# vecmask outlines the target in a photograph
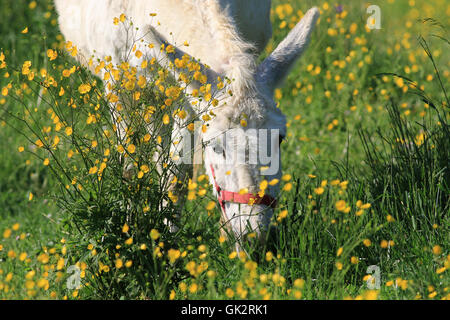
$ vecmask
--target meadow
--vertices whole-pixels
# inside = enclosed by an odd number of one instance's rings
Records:
[[[136,145],[115,146],[105,128],[110,128],[100,80],[79,66],[71,56],[75,49],[59,34],[56,14],[51,1],[0,0],[0,299],[377,299],[450,299],[450,232],[450,213],[449,48],[450,5],[444,0],[347,1],[343,4],[327,1],[274,0],[272,14],[274,33],[265,53],[270,53],[309,8],[317,5],[322,13],[309,48],[274,97],[288,117],[288,134],[282,145],[283,168],[282,191],[273,221],[279,232],[264,248],[248,246],[247,254],[234,252],[233,240],[220,235],[220,209],[204,176],[189,182],[181,229],[173,234],[162,221],[173,214],[177,200],[162,187],[171,183],[144,159],[158,146],[139,129],[138,124],[150,117],[169,124],[167,112],[154,107],[135,121]],[[133,99],[158,105],[173,93],[155,89],[159,85],[172,86],[162,70],[154,69],[160,78],[159,84],[146,84],[155,95],[135,96],[133,83],[128,89]],[[126,180],[122,178],[121,156],[126,154],[138,161],[136,177]],[[372,3],[381,9],[380,29],[369,29],[367,8]],[[167,200],[172,204],[161,211],[161,203]],[[119,14],[116,23],[127,23]]]

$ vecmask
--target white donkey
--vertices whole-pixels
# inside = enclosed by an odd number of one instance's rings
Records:
[[[264,194],[259,193],[261,181],[281,178],[281,165],[277,165],[274,170],[266,172],[267,164],[260,160],[250,163],[225,160],[238,152],[246,152],[244,146],[272,151],[271,158],[280,164],[279,145],[286,131],[286,119],[273,100],[274,89],[279,86],[296,60],[307,48],[311,34],[319,15],[318,8],[310,9],[270,56],[257,67],[256,60],[273,34],[270,18],[271,0],[55,0],[61,30],[67,40],[72,42],[78,47],[81,63],[93,56],[100,58],[111,55],[113,63],[119,64],[129,51],[129,45],[134,39],[129,39],[130,34],[113,24],[113,19],[123,13],[133,21],[136,32],[133,36],[155,44],[154,48],[144,45],[139,47],[146,59],[157,57],[160,64],[169,63],[186,54],[202,62],[202,69],[219,98],[220,106],[211,109],[216,116],[209,123],[209,129],[202,135],[203,142],[208,142],[204,149],[204,165],[212,183],[222,211],[222,220],[238,239],[250,232],[255,232],[260,239],[264,239],[275,207],[279,188],[277,184],[266,186]],[[250,134],[255,129],[277,130],[281,139],[254,140]],[[235,128],[241,128],[240,143],[229,139],[219,139],[224,132],[230,132]],[[217,77],[232,79],[225,91],[216,89]],[[183,136],[185,128],[182,123],[175,123],[173,130],[173,139]],[[185,106],[194,115],[205,111],[200,103],[194,106],[189,104]],[[170,54],[159,49],[161,43],[174,44],[175,52]],[[189,94],[202,84],[194,81],[185,89]],[[133,56],[130,65],[139,66],[142,61]],[[246,126],[241,125],[245,116]],[[185,94],[188,101],[191,95]],[[187,41],[188,46],[181,45]]]

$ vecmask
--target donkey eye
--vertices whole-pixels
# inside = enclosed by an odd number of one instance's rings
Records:
[[[226,160],[226,155],[225,150],[222,144],[218,143],[217,143],[212,147],[214,152],[219,155],[222,155]]]
[[[213,149],[215,153],[220,154],[224,153],[224,149],[223,148],[220,144],[217,144],[213,146]]]

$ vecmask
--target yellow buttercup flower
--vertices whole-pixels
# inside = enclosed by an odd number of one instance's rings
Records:
[[[122,268],[123,266],[123,261],[120,259],[116,259],[115,263],[115,267],[118,269]]]
[[[316,194],[320,195],[324,193],[325,189],[322,187],[317,187],[319,188],[315,188],[314,191]]]
[[[181,253],[179,250],[171,249],[168,251],[168,255],[170,263],[172,263],[172,264],[180,257]]]
[[[163,122],[166,126],[167,125],[170,123],[170,118],[168,114],[165,114],[163,117]]]
[[[85,94],[91,91],[91,86],[88,84],[81,84],[78,89],[78,90],[81,94]]]
[[[216,202],[214,201],[210,201],[207,206],[206,209],[209,211],[213,210],[216,206]]]
[[[12,232],[11,229],[6,229],[3,234],[3,238],[4,238],[6,239],[10,237]]]
[[[156,229],[152,229],[150,233],[150,237],[154,240],[156,241],[160,236],[160,234]]]
[[[66,127],[65,132],[67,136],[71,136],[73,132],[73,129],[70,127]]]
[[[130,144],[127,148],[127,150],[130,154],[134,154],[136,150],[136,146],[134,144]]]
[[[58,55],[57,52],[51,49],[48,49],[47,52],[47,56],[49,57],[50,61],[52,61],[56,59]]]
[[[442,249],[441,246],[437,245],[435,245],[432,250],[433,254],[438,255],[440,255],[442,253]]]

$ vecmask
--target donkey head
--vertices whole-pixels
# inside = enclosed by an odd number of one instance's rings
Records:
[[[223,222],[228,230],[232,231],[238,240],[248,233],[255,233],[263,241],[276,205],[276,198],[279,192],[279,182],[281,178],[281,168],[280,145],[286,133],[286,119],[273,100],[274,89],[280,85],[297,59],[307,48],[311,34],[319,15],[318,9],[314,8],[307,12],[305,16],[279,45],[274,52],[259,65],[254,76],[254,88],[240,93],[245,96],[229,98],[232,107],[222,109],[216,113],[216,117],[210,122],[209,127],[203,137],[205,144],[205,168],[209,175],[222,210]],[[235,115],[236,110],[244,110],[250,114]]]

